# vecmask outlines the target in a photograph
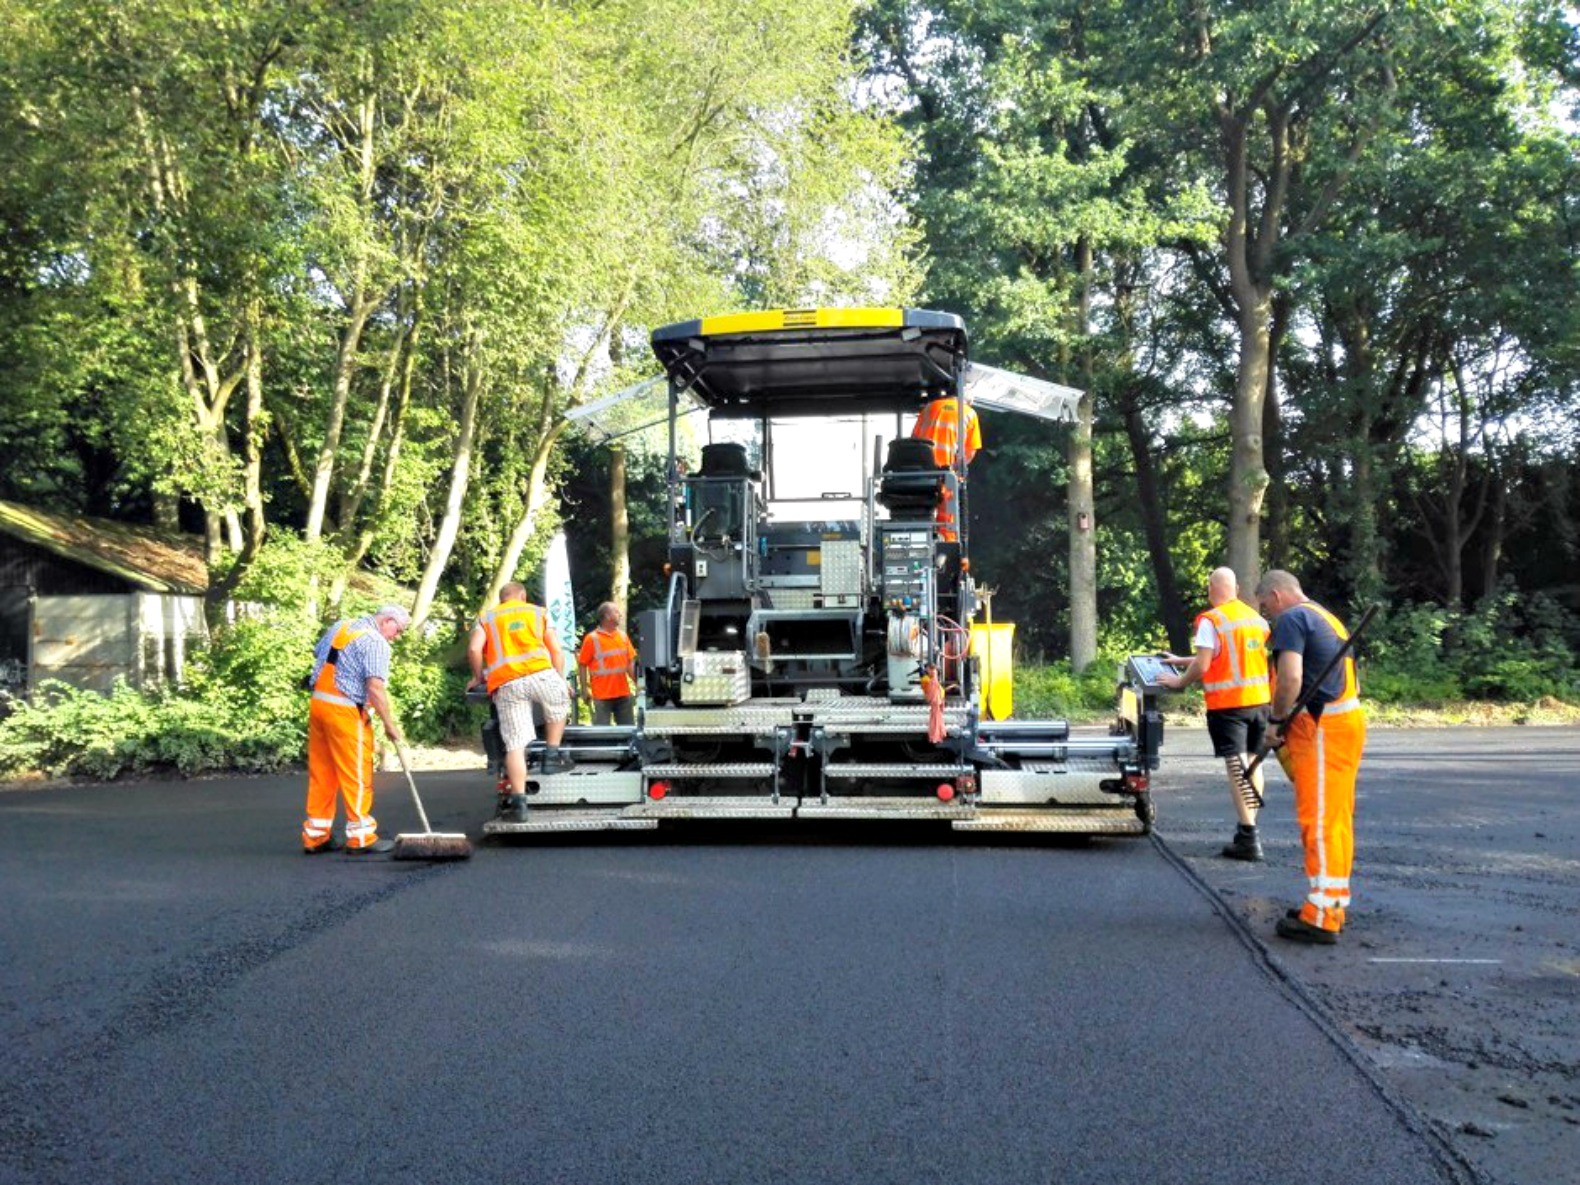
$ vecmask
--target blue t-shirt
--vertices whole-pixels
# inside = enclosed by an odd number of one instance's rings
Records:
[[[1306,692],[1343,644],[1331,625],[1306,602],[1283,611],[1272,624],[1269,646],[1276,669],[1278,655],[1285,650],[1303,655],[1302,696]],[[1343,691],[1345,665],[1342,661],[1334,667],[1307,705],[1313,717],[1319,717],[1323,706],[1339,698]]]

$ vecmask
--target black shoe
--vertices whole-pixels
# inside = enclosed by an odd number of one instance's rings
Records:
[[[1280,937],[1294,941],[1322,945],[1336,945],[1338,938],[1337,932],[1323,929],[1300,919],[1298,915],[1299,911],[1295,911],[1295,916],[1286,916],[1278,920],[1275,926],[1275,933]]]
[[[393,840],[382,839],[361,847],[346,847],[346,854],[350,856],[361,856],[386,854],[394,850],[395,844]]]
[[[569,753],[562,748],[551,747],[544,750],[541,772],[546,776],[568,772],[575,768],[576,763]]]
[[[501,797],[496,817],[498,821],[506,823],[524,823],[528,820],[526,799],[524,795],[509,795]]]
[[[1251,862],[1263,862],[1264,856],[1256,831],[1237,830],[1230,842],[1221,849],[1220,855],[1225,858]]]
[[[345,842],[341,836],[332,836],[330,839],[316,847],[304,848],[304,855],[314,855],[344,850]]]

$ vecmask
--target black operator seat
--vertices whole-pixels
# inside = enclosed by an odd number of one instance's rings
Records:
[[[932,442],[924,439],[897,438],[889,442],[879,486],[878,501],[899,518],[931,518],[940,496],[940,490],[947,481],[953,484],[953,474],[936,466]]]
[[[744,477],[761,481],[761,474],[749,468],[746,445],[736,442],[704,444],[701,451],[701,466],[699,476],[724,478],[731,477]]]

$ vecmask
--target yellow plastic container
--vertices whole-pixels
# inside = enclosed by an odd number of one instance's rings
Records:
[[[1014,623],[973,623],[970,630],[970,653],[979,657],[980,686],[980,710],[984,720],[1006,720],[1013,712],[1013,678],[1012,665]]]

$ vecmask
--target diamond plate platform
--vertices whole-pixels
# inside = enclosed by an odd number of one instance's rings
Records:
[[[955,830],[969,831],[1040,832],[1075,834],[1108,834],[1145,835],[1146,827],[1129,806],[1110,810],[1063,809],[1034,812],[999,811],[978,811],[973,818],[955,821],[952,825]]]
[[[657,764],[646,767],[642,772],[650,780],[664,778],[689,778],[732,779],[773,778],[774,766],[770,763],[676,764]]]
[[[775,804],[769,797],[695,797],[677,796],[655,801],[648,801],[627,809],[629,817],[650,820],[723,819],[791,819],[795,811],[795,799],[784,799]]]
[[[1101,781],[1118,777],[1114,768],[1090,769],[1077,767],[1072,769],[1042,770],[985,770],[978,776],[982,804],[1042,804],[1052,802],[1065,804],[1118,805],[1118,796],[1103,791],[1100,786]]]
[[[630,817],[618,811],[584,811],[557,809],[537,811],[529,807],[528,818],[525,823],[507,823],[493,818],[484,824],[482,830],[485,835],[501,835],[608,830],[651,830],[657,827],[656,820]]]
[[[968,804],[921,798],[832,797],[825,803],[812,799],[803,799],[796,816],[802,819],[927,819],[955,821],[957,825],[974,817],[977,808]]]
[[[935,764],[882,763],[872,764],[844,763],[824,766],[824,778],[854,779],[859,778],[938,778],[951,779],[973,773],[973,767]]]

